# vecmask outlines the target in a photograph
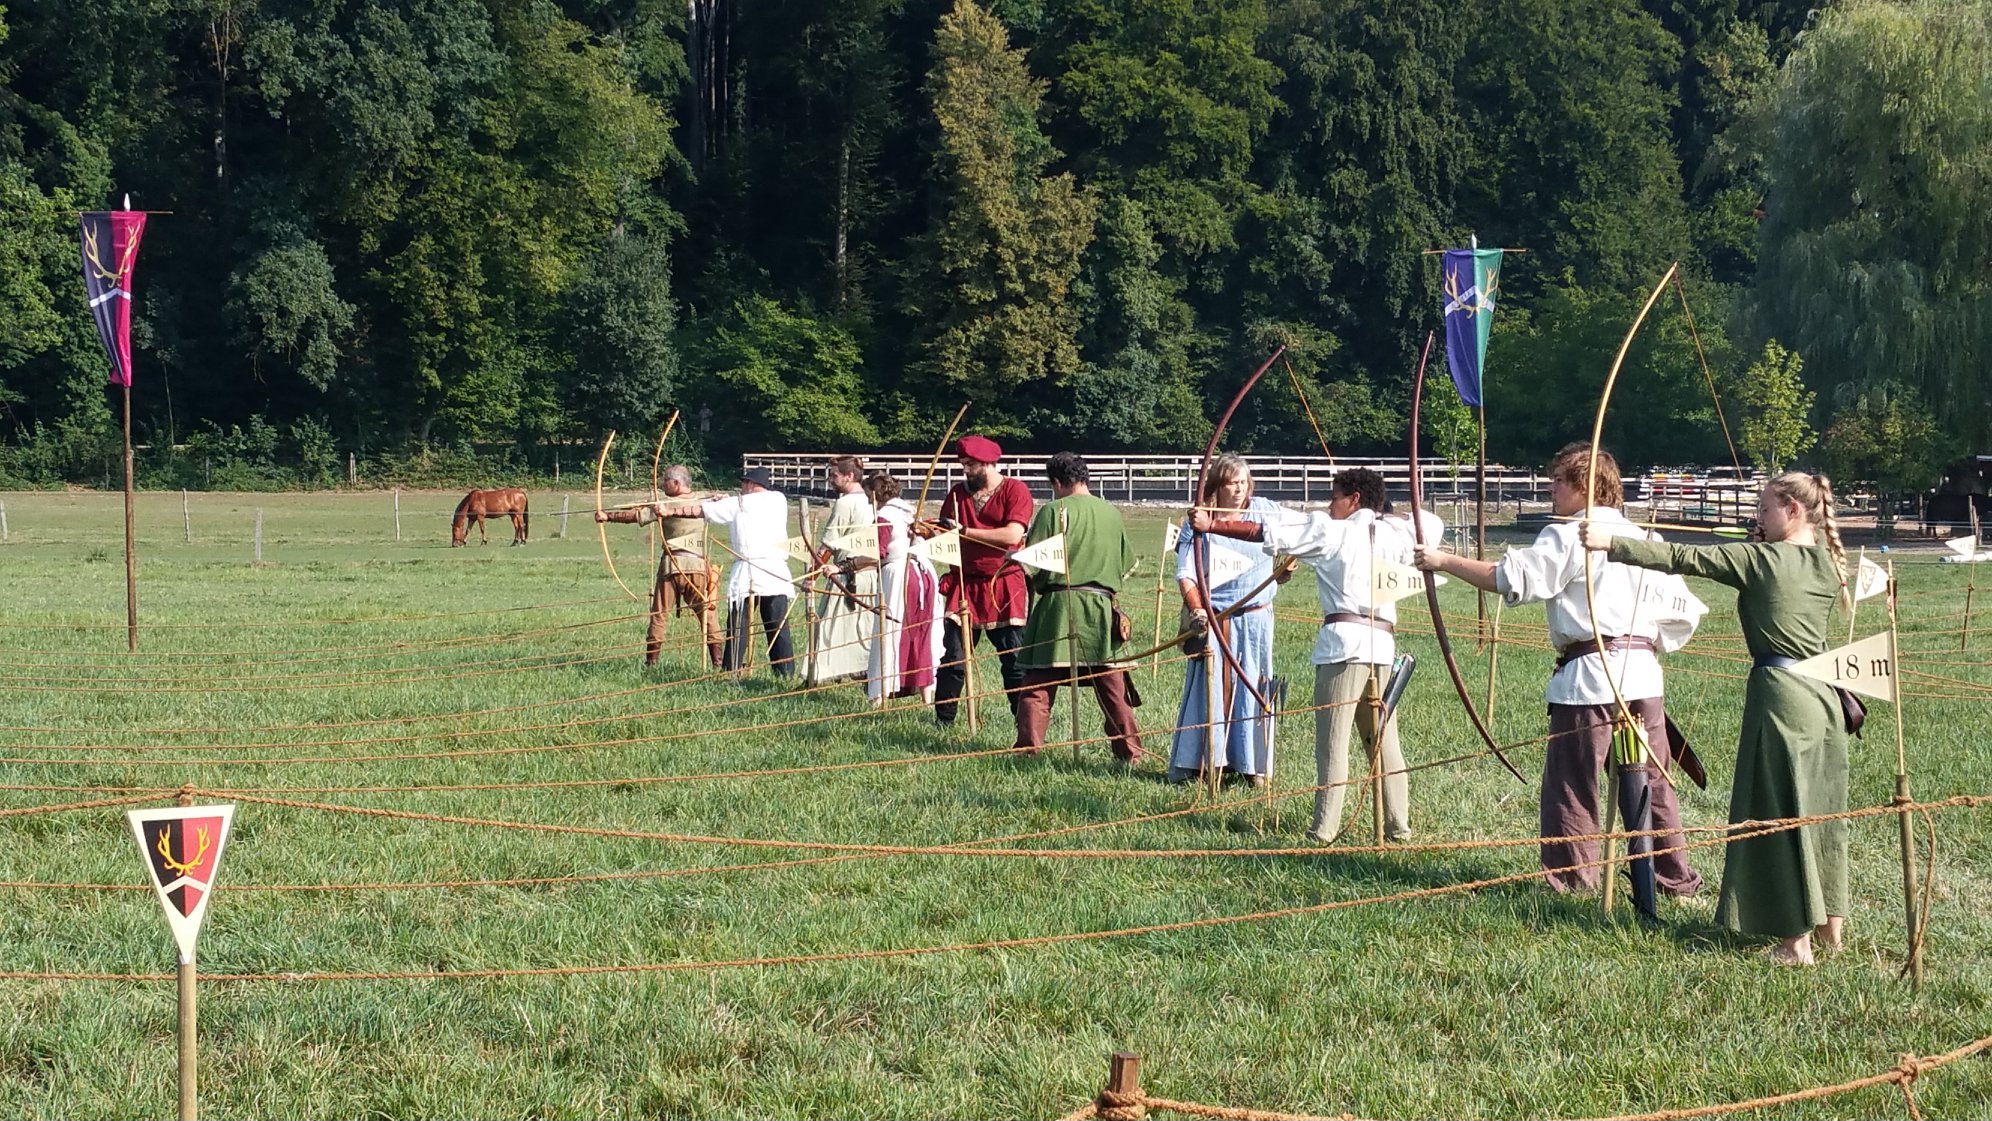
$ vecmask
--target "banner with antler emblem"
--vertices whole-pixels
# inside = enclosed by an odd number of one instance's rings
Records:
[[[181,962],[193,962],[195,945],[212,894],[235,805],[213,805],[127,811],[127,815],[179,950]]]
[[[131,386],[130,319],[135,262],[146,221],[145,212],[122,210],[102,212],[86,212],[80,215],[80,250],[87,302],[111,366],[109,383],[121,386]]]
[[[1501,249],[1447,249],[1442,256],[1443,319],[1445,327],[1445,353],[1449,373],[1461,400],[1470,407],[1481,407],[1483,363],[1498,293]]]

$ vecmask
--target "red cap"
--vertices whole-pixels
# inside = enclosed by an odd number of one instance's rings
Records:
[[[957,446],[958,454],[961,458],[965,458],[985,463],[995,463],[1000,461],[1002,453],[1000,446],[994,441],[984,436],[970,435],[959,440]]]

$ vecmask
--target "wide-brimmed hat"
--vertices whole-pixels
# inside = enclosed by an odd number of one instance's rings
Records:
[[[996,442],[986,437],[978,435],[969,435],[958,440],[957,449],[959,457],[986,463],[995,463],[1001,460],[1002,450]]]

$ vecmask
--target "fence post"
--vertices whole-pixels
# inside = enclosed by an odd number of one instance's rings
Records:
[[[357,480],[356,467],[356,453],[349,451],[347,469],[347,481],[349,486],[355,485]]]
[[[398,543],[401,539],[401,532],[399,490],[398,486],[392,490],[394,533],[394,540]]]
[[[253,542],[253,561],[259,565],[262,561],[263,514],[262,508],[257,508],[256,515]]]
[[[7,543],[9,536],[7,525],[6,512],[4,501],[0,501],[0,543]]]
[[[187,491],[183,488],[182,495],[183,535],[186,543],[191,544],[191,530],[188,497]]]
[[[570,496],[564,494],[561,515],[561,523],[559,532],[557,536],[564,540],[567,535]]]

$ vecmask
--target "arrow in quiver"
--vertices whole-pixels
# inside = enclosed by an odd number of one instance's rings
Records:
[[[1614,792],[1625,828],[1630,833],[1644,833],[1652,828],[1650,773],[1644,741],[1636,725],[1622,724],[1614,730],[1612,747],[1616,788]],[[1631,884],[1632,903],[1637,914],[1657,922],[1653,858],[1654,838],[1650,836],[1633,836],[1627,842],[1627,869]]]

